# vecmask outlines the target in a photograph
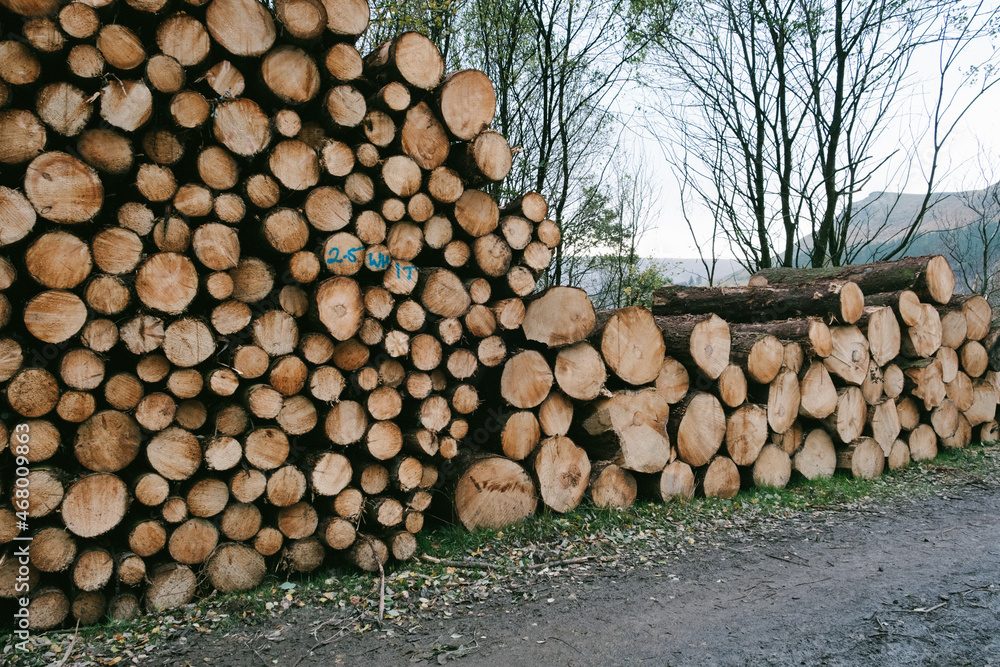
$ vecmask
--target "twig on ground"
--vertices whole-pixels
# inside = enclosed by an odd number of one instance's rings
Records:
[[[323,640],[320,640],[306,650],[291,667],[296,667],[308,656],[312,655],[313,651],[318,648],[326,645],[343,635],[352,622],[360,618],[362,614],[356,614],[346,619],[339,627],[336,633]],[[337,619],[330,618],[319,625],[312,633],[317,639],[316,634],[319,629]]]
[[[57,662],[50,666],[52,667],[63,667],[69,658],[79,638],[78,629],[79,631],[79,620],[78,620],[75,628],[73,637],[69,645],[65,650],[63,657]]]
[[[919,613],[924,614],[929,613],[946,605],[948,602],[942,602],[934,606],[927,608],[905,609],[894,609],[890,611],[902,613]]]
[[[780,556],[764,553],[763,555],[776,560],[787,563],[801,565],[801,566],[810,567],[807,560],[799,558],[806,562],[799,562],[792,560],[787,556]]]
[[[378,615],[376,621],[380,630],[383,625],[383,620],[385,604],[385,572],[381,560],[378,556],[373,543],[370,539],[366,538],[367,543],[378,566],[380,575],[380,590]]]
[[[245,645],[254,652],[254,653],[265,665],[269,665],[268,661],[261,655],[257,648],[250,643],[251,641],[255,641],[261,637],[260,633],[251,640],[244,642]]]

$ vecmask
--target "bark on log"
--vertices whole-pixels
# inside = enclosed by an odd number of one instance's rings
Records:
[[[711,379],[716,380],[729,363],[731,337],[729,324],[716,315],[699,316],[655,317],[655,323],[662,333],[665,346],[665,353],[684,363],[694,364]]]
[[[919,257],[909,257],[893,261],[818,269],[773,269],[758,271],[754,276],[766,279],[768,285],[804,285],[826,280],[849,280],[857,283],[864,294],[872,294],[911,289],[921,298],[945,304],[951,299],[955,283],[955,277],[947,260],[939,255]]]
[[[843,324],[853,324],[861,317],[864,306],[864,295],[857,285],[849,281],[829,281],[816,284],[794,285],[769,285],[765,287],[691,287],[680,285],[669,285],[656,289],[653,296],[653,314],[663,316],[714,313],[731,322],[766,322],[802,315],[833,316]]]

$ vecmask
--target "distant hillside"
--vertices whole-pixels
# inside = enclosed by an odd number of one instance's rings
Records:
[[[902,239],[918,212],[923,200],[923,195],[880,192],[871,194],[854,205],[855,224],[848,244],[857,250],[853,263],[863,263],[868,262],[894,248]],[[939,193],[932,198],[930,207],[924,217],[916,238],[906,254],[911,256],[946,252],[939,235],[966,229],[970,223],[976,220],[977,214],[965,203],[974,201],[978,206],[983,202],[1000,198],[1000,182],[981,190]],[[811,246],[811,239],[803,239],[804,252]],[[994,211],[994,216],[1000,215],[1000,211]]]
[[[664,273],[675,284],[700,285],[708,285],[708,279],[707,272],[700,259],[680,258],[653,258],[642,262],[655,263],[664,268]],[[734,274],[745,272],[736,260],[726,259],[720,259],[715,269],[715,284],[730,284]]]

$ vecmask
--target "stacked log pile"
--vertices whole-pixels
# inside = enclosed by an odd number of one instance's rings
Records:
[[[0,44],[0,390],[4,394],[0,447],[0,599],[18,596],[17,538],[30,537],[31,626],[39,630],[78,620],[84,624],[188,602],[196,590],[228,592],[253,587],[270,567],[309,572],[333,553],[363,569],[378,571],[388,558],[412,558],[442,462],[458,455],[481,403],[496,396],[495,382],[531,384],[532,359],[508,349],[525,315],[525,305],[560,238],[542,197],[531,193],[500,206],[485,188],[507,175],[513,155],[504,137],[489,128],[495,112],[495,91],[484,73],[469,70],[447,74],[438,49],[421,34],[405,33],[364,56],[353,46],[370,19],[366,2],[194,0],[168,8],[164,2],[1,0],[0,21],[9,34]],[[28,499],[17,494],[18,455],[27,471]]]
[[[939,447],[957,448],[996,438],[1000,379],[990,360],[998,334],[990,332],[992,312],[985,298],[953,294],[955,278],[945,258],[934,256],[826,270],[770,270],[753,276],[748,286],[711,288],[668,286],[655,291],[653,311],[636,307],[596,314],[594,331],[537,340],[535,376],[553,377],[555,391],[546,397],[571,416],[563,432],[544,432],[551,437],[536,449],[539,428],[527,417],[530,450],[519,439],[515,452],[503,445],[504,461],[464,475],[456,500],[459,516],[467,526],[498,526],[535,511],[525,497],[532,471],[538,483],[541,502],[559,513],[575,506],[588,490],[596,505],[627,508],[642,489],[664,501],[695,496],[730,498],[747,486],[784,487],[795,472],[809,479],[832,476],[838,469],[864,480],[936,455]],[[463,482],[471,488],[503,489],[486,504],[473,504]],[[554,299],[555,288],[536,303]],[[512,464],[526,458],[526,467]]]
[[[530,192],[501,206],[487,191],[511,169],[507,139],[491,129],[496,97],[487,76],[470,70],[446,74],[439,50],[420,34],[406,33],[362,56],[353,45],[369,23],[366,3],[317,0],[188,0],[181,9],[162,2],[0,0],[0,20],[9,33],[0,46],[0,389],[0,598],[10,601],[29,583],[31,626],[37,630],[184,604],[196,593],[250,589],[270,567],[305,573],[336,557],[370,572],[413,556],[434,488],[447,488],[459,520],[469,528],[506,525],[538,510],[569,511],[588,495],[599,507],[628,507],[644,488],[665,500],[702,494],[729,498],[746,484],[784,485],[794,469],[811,479],[844,468],[863,478],[996,433],[997,380],[989,365],[990,307],[979,297],[951,297],[955,279],[941,257],[818,272],[763,272],[745,289],[661,289],[654,308],[596,313],[584,291],[563,286],[535,293],[561,237],[542,196]],[[14,553],[29,538],[27,573]]]

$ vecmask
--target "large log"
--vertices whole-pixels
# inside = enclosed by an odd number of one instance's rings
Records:
[[[770,335],[785,343],[792,342],[799,344],[806,355],[823,358],[829,357],[833,349],[830,329],[820,318],[805,318],[755,324],[747,323],[737,323],[730,326],[732,336],[738,338],[750,338],[754,340],[764,336]]]
[[[602,458],[606,455],[620,467],[637,472],[648,473],[662,470],[670,458],[670,442],[666,434],[665,425],[670,412],[668,403],[654,388],[644,390],[619,392],[609,398],[598,399],[589,404],[579,425],[588,437],[579,441],[587,448],[598,445],[604,434],[611,436],[612,452],[601,451]]]
[[[693,392],[683,401],[675,406],[670,412],[668,428],[677,448],[678,457],[684,462],[696,467],[706,465],[720,448],[726,433],[726,416],[717,398],[705,392]]]
[[[864,306],[864,295],[855,283],[849,281],[828,281],[818,284],[791,285],[777,284],[764,287],[743,286],[729,287],[690,287],[682,285],[668,285],[654,290],[652,311],[656,315],[706,314],[714,313],[730,322],[765,322],[812,315],[824,317],[832,315],[843,324],[853,324],[861,317]]]
[[[599,336],[601,353],[610,370],[623,381],[633,385],[642,385],[655,381],[665,357],[665,344],[666,332],[660,333],[659,324],[646,308],[634,306],[603,314],[594,335]],[[691,349],[705,344],[699,340],[706,336],[696,324],[692,329]],[[528,314],[524,326],[528,326]],[[531,313],[532,304],[527,310]]]
[[[454,500],[459,520],[469,531],[481,528],[500,529],[535,513],[537,502],[537,492],[535,484],[524,468],[506,458],[491,456],[474,461],[461,474],[455,491]]]
[[[952,297],[956,279],[947,260],[939,255],[919,257],[907,257],[899,260],[847,266],[813,269],[766,269],[757,272],[753,277],[765,280],[767,285],[816,285],[823,281],[854,281],[865,294],[871,294],[911,289],[921,298],[946,305]]]
[[[707,315],[665,317],[655,317],[655,323],[662,333],[666,354],[682,362],[696,366],[710,379],[716,380],[729,363],[731,338],[728,322],[713,314]]]

